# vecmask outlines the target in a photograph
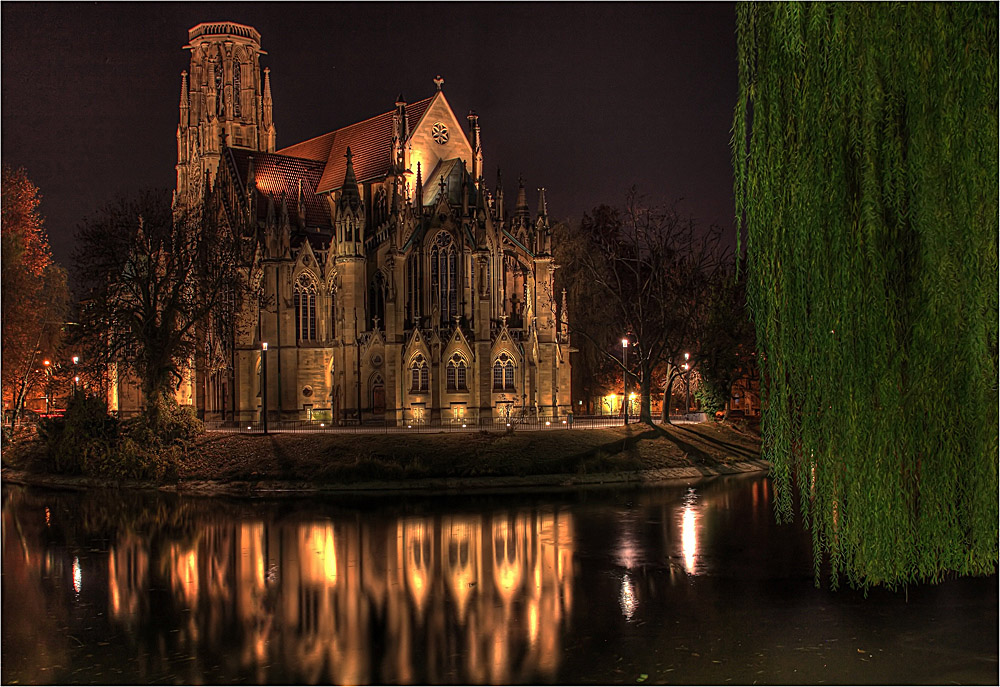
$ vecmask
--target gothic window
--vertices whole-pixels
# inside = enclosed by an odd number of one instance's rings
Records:
[[[235,117],[241,117],[241,64],[237,59],[233,64],[233,111]]]
[[[426,361],[422,355],[418,354],[414,359],[410,367],[411,373],[411,392],[427,392],[429,389],[429,369]]]
[[[293,295],[296,335],[296,340],[316,340],[316,301],[317,291],[315,282],[309,274],[303,273],[296,282]]]
[[[337,314],[336,291],[331,289],[330,296],[330,338],[334,340],[337,336]]]
[[[215,63],[215,81],[217,113],[218,116],[224,116],[225,111],[224,102],[223,73],[224,69],[221,60]]]
[[[417,326],[420,317],[421,311],[420,301],[421,297],[421,287],[422,273],[420,255],[418,250],[414,249],[407,258],[406,276],[407,282],[407,318],[413,322],[413,326]]]
[[[494,390],[514,390],[514,366],[513,359],[506,353],[501,353],[495,362],[493,368],[493,384]]]
[[[445,322],[458,313],[456,262],[456,250],[451,236],[448,232],[442,231],[436,237],[431,252],[431,285],[434,303],[438,307],[441,322]]]
[[[378,325],[381,329],[385,327],[385,310],[386,292],[387,288],[384,274],[380,271],[376,271],[369,285],[368,318],[369,329],[373,330],[376,325],[376,318],[378,318]]]
[[[447,379],[446,380],[448,391],[467,391],[467,368],[465,360],[456,352],[449,361],[446,370]]]

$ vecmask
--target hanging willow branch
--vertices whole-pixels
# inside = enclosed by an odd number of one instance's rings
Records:
[[[779,518],[790,519],[796,495],[813,540],[817,583],[822,560],[829,559],[833,587],[844,574],[851,584],[863,586],[939,580],[948,573],[983,574],[996,570],[998,550],[998,285],[998,125],[997,4],[783,3],[738,5],[739,102],[735,115],[733,140],[737,218],[747,235],[749,303],[756,328],[765,398],[763,425],[765,455],[772,463]]]

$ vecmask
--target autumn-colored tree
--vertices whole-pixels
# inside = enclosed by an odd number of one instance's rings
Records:
[[[53,262],[39,207],[41,199],[38,188],[31,182],[23,169],[13,169],[5,165],[2,171],[2,222],[0,254],[2,269],[0,295],[3,318],[2,327],[2,389],[4,408],[19,414],[29,393],[44,380],[45,373],[41,355],[55,357],[61,340],[68,299],[65,271]]]

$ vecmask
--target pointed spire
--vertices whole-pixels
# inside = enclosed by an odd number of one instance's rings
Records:
[[[537,214],[539,218],[543,218],[547,217],[547,207],[545,197],[545,187],[540,187],[537,189],[539,193],[538,208]]]
[[[248,166],[246,186],[246,191],[248,195],[256,189],[255,176],[255,164],[253,156],[248,156]]]
[[[273,194],[269,193],[267,195],[267,201],[266,220],[268,226],[273,226],[276,221],[276,216],[275,199]]]
[[[352,161],[353,155],[349,146],[345,155],[347,162],[345,176],[342,186],[340,202],[342,206],[349,203],[352,208],[356,208],[362,203],[355,172]]]
[[[187,76],[189,75],[185,69],[182,73],[182,81],[180,95],[180,108],[186,111],[189,107],[189,99],[190,101]],[[187,124],[187,122],[182,118],[182,123]]]
[[[563,287],[561,297],[560,316],[559,327],[561,335],[568,336],[569,332],[569,320],[568,316],[567,293],[567,289]]]
[[[515,217],[526,219],[528,219],[530,212],[526,197],[526,193],[523,176],[519,176],[519,184],[515,207]]]
[[[417,168],[415,194],[416,208],[422,208],[423,204],[423,191],[421,167],[420,161],[417,161]]]
[[[498,165],[497,172],[496,201],[497,217],[498,221],[503,222],[505,217],[503,186],[502,175],[501,169]]]
[[[263,119],[264,128],[272,126],[272,102],[271,89],[269,75],[269,68],[264,68],[264,80],[262,101]]]

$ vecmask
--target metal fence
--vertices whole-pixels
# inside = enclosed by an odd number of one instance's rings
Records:
[[[309,420],[282,421],[268,420],[266,433],[338,433],[361,434],[422,433],[497,431],[555,431],[571,429],[596,429],[623,426],[623,418],[608,416],[567,416],[559,418],[482,418],[477,420],[453,419],[426,421],[411,420],[402,425],[387,421],[369,420],[360,423],[356,420],[327,421]],[[213,420],[207,420],[205,424],[206,430],[215,432],[249,434],[264,434],[264,424],[260,421],[245,421],[241,422]]]

